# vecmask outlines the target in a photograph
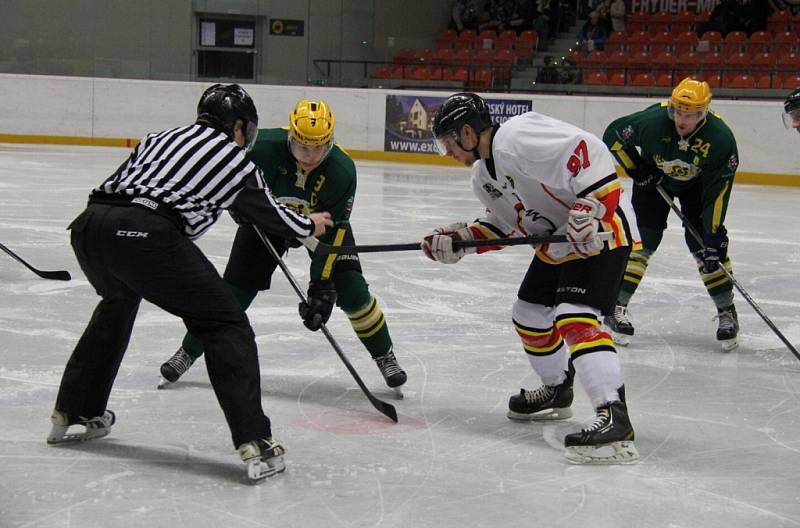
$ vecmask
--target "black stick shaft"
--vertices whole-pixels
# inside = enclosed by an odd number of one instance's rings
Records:
[[[380,412],[395,422],[398,422],[397,412],[392,405],[379,399],[372,394],[366,386],[340,347],[327,328],[325,324],[321,324],[321,330],[358,385],[373,406]],[[306,297],[293,275],[270,241],[258,227],[254,225],[253,227],[259,237],[271,255],[276,261],[294,290],[302,302],[307,302]]]
[[[71,279],[69,272],[65,271],[46,271],[37,269],[24,260],[4,245],[0,243],[0,249],[19,262],[40,277],[46,279],[67,281]]]
[[[300,241],[312,252],[317,255],[340,254],[352,254],[374,252],[415,251],[421,250],[421,242],[390,244],[343,246],[334,246],[321,242],[315,238],[309,237]],[[531,245],[568,242],[565,235],[540,235],[535,236],[502,238],[482,240],[453,240],[453,248],[458,249],[471,247]],[[603,240],[613,239],[613,233],[601,233],[597,235]]]
[[[782,333],[749,294],[725,267],[721,261],[719,267],[745,299],[770,328],[794,355],[800,361],[800,354],[793,345]],[[704,242],[700,234],[688,221],[669,195],[660,184],[656,184],[656,189],[662,197],[679,218],[684,226],[704,250],[705,248]]]

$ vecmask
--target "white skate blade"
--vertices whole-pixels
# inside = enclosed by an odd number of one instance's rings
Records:
[[[617,345],[622,346],[626,346],[630,343],[632,336],[611,331],[613,342]]]
[[[571,407],[567,407],[563,408],[552,408],[543,410],[536,413],[520,413],[509,410],[506,416],[510,419],[520,421],[545,421],[566,419],[572,417]]]
[[[729,352],[737,349],[739,345],[738,341],[738,337],[734,337],[734,338],[726,340],[720,340],[719,342],[724,352]]]
[[[285,464],[282,456],[276,456],[265,461],[258,457],[253,458],[247,461],[247,470],[248,478],[253,481],[259,481],[285,471]]]
[[[571,463],[576,464],[599,465],[635,464],[639,459],[639,454],[632,441],[621,441],[597,446],[574,446],[566,447],[565,454],[566,459]]]
[[[173,384],[165,378],[164,377],[160,377],[157,387],[157,389],[162,390],[168,388],[168,387]]]
[[[404,399],[404,394],[402,390],[402,386],[398,386],[398,387],[391,388],[393,395],[395,399],[400,400]]]

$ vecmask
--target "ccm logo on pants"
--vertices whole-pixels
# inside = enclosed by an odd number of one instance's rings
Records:
[[[146,232],[118,230],[115,235],[119,237],[142,238],[146,238],[150,233]]]

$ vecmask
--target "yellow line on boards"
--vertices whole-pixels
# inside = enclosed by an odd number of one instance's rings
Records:
[[[139,139],[125,138],[109,138],[69,136],[31,135],[5,134],[0,134],[0,143],[17,143],[40,144],[63,145],[96,146],[119,147],[133,147],[139,143]]]
[[[132,148],[139,143],[139,139],[129,138],[110,138],[70,136],[0,134],[0,143],[14,143],[87,146],[122,147]],[[463,166],[449,157],[431,154],[391,152],[346,149],[353,159],[361,160],[449,166]],[[784,186],[800,186],[800,175],[752,172],[738,171],[735,178],[735,184],[746,184]],[[621,167],[617,167],[617,171],[621,176],[625,175]]]

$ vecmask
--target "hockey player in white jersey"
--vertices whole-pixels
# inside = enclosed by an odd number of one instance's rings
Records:
[[[459,93],[448,97],[435,116],[433,130],[439,152],[472,167],[472,190],[486,208],[486,215],[470,224],[461,222],[436,229],[422,240],[422,248],[427,257],[443,263],[456,263],[467,253],[483,253],[500,247],[453,249],[453,240],[487,239],[514,236],[564,234],[570,242],[539,246],[520,287],[512,311],[513,323],[532,366],[544,384],[535,390],[522,389],[510,398],[508,417],[515,420],[554,420],[572,417],[573,379],[575,372],[596,411],[596,420],[588,427],[565,437],[566,457],[570,462],[615,464],[635,462],[639,457],[633,442],[634,432],[628,416],[620,364],[612,339],[601,327],[601,316],[613,310],[630,250],[641,243],[629,200],[617,179],[612,156],[599,138],[570,124],[531,111],[493,127],[486,102],[474,93]],[[602,232],[613,232],[613,241],[603,243],[597,235]]]

